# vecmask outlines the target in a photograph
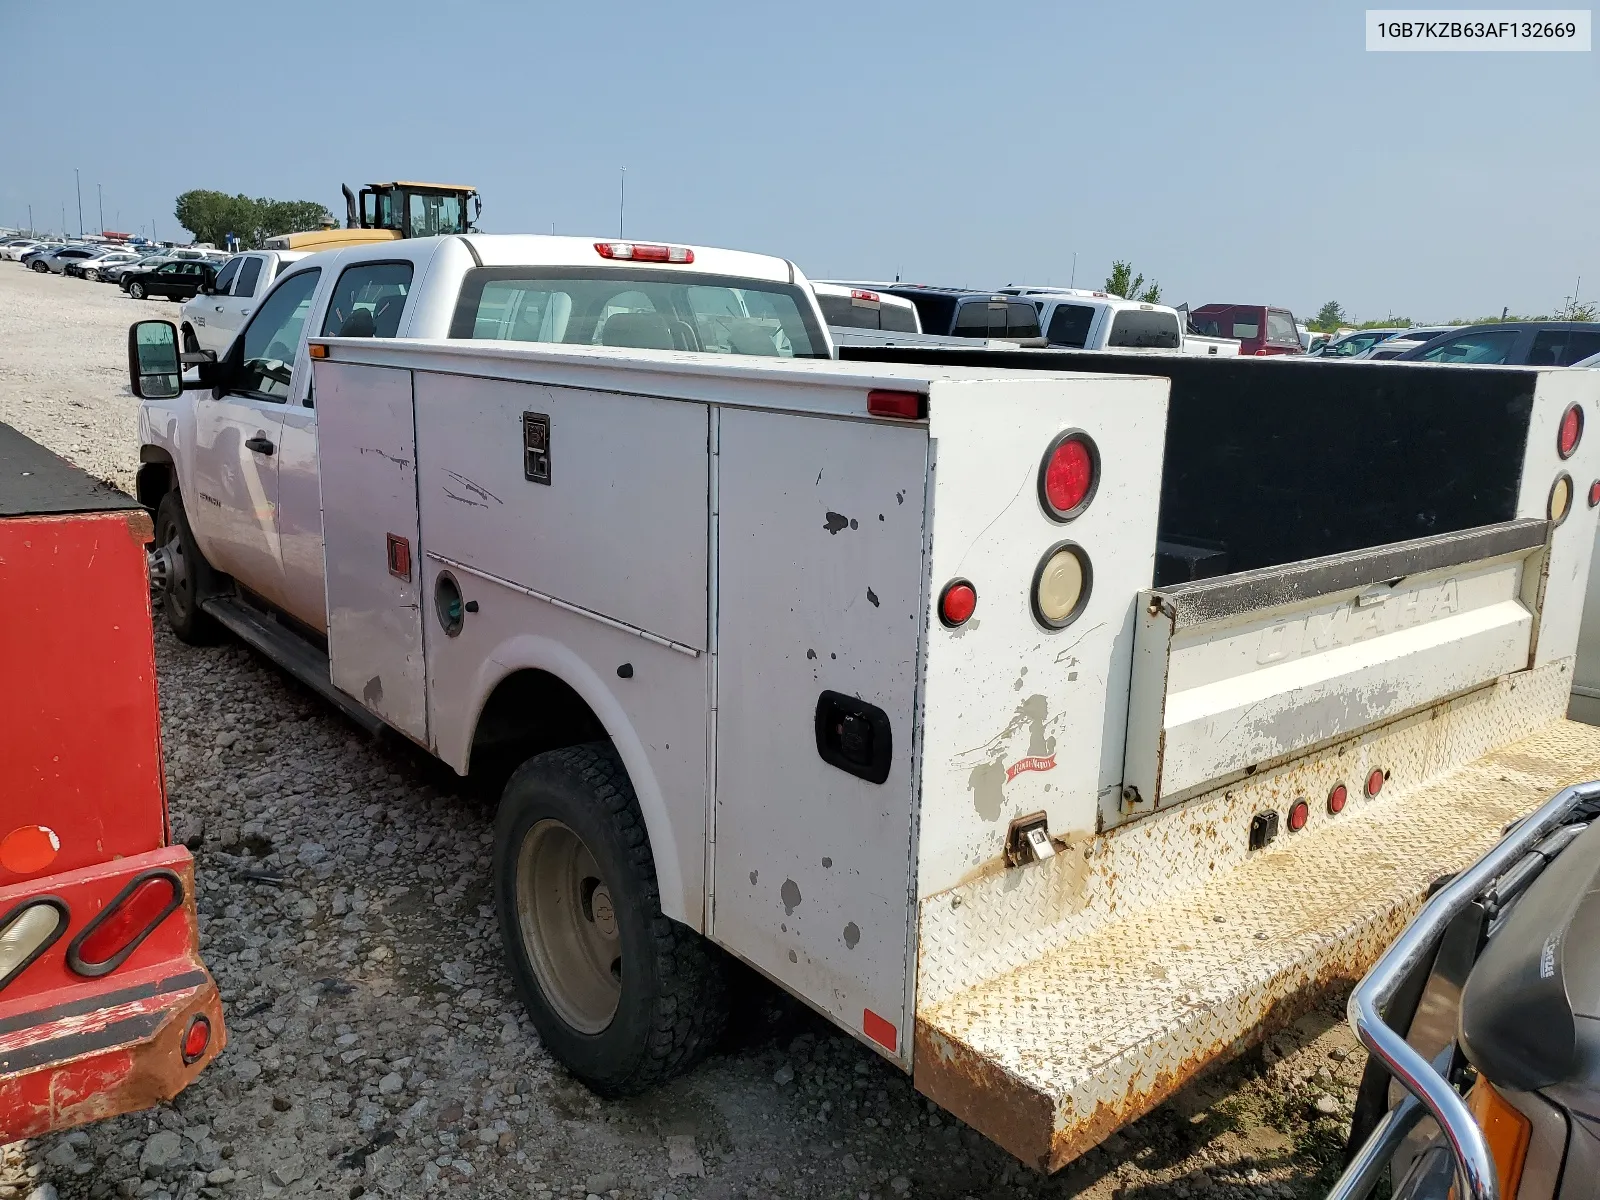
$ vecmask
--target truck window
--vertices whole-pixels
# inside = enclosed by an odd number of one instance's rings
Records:
[[[475,268],[465,279],[451,328],[451,338],[493,339],[785,357],[829,358],[826,342],[800,289],[788,285],[683,273],[580,268],[511,268]]]
[[[1540,366],[1569,366],[1600,352],[1600,333],[1577,330],[1543,330],[1536,335],[1529,358],[1529,365]]]
[[[983,338],[1004,335],[1004,305],[999,306],[991,313],[989,301],[980,299],[963,303],[958,307],[951,333],[958,337]]]
[[[1180,333],[1175,315],[1167,312],[1129,309],[1116,313],[1108,340],[1108,346],[1119,347],[1177,349],[1180,345]]]
[[[818,293],[817,299],[826,323],[832,327],[878,329],[896,332],[918,332],[913,315],[914,309],[908,309],[900,304],[881,302],[876,307],[855,303],[850,297]]]
[[[267,297],[239,340],[242,347],[241,374],[236,390],[265,399],[281,402],[288,400],[293,365],[304,325],[320,275],[320,269],[312,268],[289,275]]]
[[[428,195],[410,194],[409,199],[408,236],[415,237],[461,234],[467,232],[464,217],[464,207],[461,197],[456,195]]]
[[[1502,364],[1506,362],[1520,335],[1513,329],[1463,335],[1449,340],[1419,355],[1421,361],[1457,364]]]
[[[1260,326],[1259,319],[1251,320],[1239,320],[1235,319],[1232,324],[1230,336],[1237,339],[1247,340],[1257,338],[1260,333]]]
[[[1284,345],[1301,345],[1292,314],[1285,311],[1268,309],[1267,314],[1267,342]]]
[[[238,273],[241,265],[245,260],[241,258],[235,258],[226,263],[219,272],[213,285],[217,294],[227,294],[234,278]]]
[[[264,260],[259,256],[247,256],[242,262],[232,294],[238,297],[251,297],[255,295]]]
[[[321,331],[323,336],[353,336],[391,338],[396,337],[413,273],[411,262],[355,263],[343,271],[335,287]]]
[[[1004,337],[1026,339],[1037,338],[1041,336],[1038,311],[1030,302],[1012,302],[1007,304]]]
[[[1051,315],[1047,337],[1051,345],[1082,349],[1086,344],[1096,310],[1092,306],[1073,304],[1059,304]]]

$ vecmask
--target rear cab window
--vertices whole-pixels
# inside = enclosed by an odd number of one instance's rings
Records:
[[[1266,314],[1266,341],[1271,344],[1297,347],[1301,345],[1297,329],[1292,314],[1285,310],[1267,309]]]
[[[467,272],[451,327],[451,338],[512,340],[572,345],[596,345],[756,356],[829,358],[829,348],[807,296],[794,285],[676,271],[542,266],[478,268]]]
[[[1112,347],[1177,349],[1182,344],[1176,314],[1156,310],[1124,309],[1115,314],[1107,344]]]
[[[1093,306],[1076,304],[1058,304],[1051,315],[1046,336],[1051,345],[1082,349],[1086,346],[1096,310]]]
[[[818,292],[817,299],[827,324],[834,327],[876,329],[898,332],[917,332],[913,308],[908,308],[907,303],[894,298],[887,300],[880,296],[875,300]],[[876,292],[860,292],[861,297],[877,296]]]

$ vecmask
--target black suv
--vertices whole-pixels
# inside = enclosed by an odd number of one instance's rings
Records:
[[[1600,353],[1600,323],[1580,322],[1509,322],[1468,326],[1442,333],[1392,360],[1469,365],[1568,366]]]
[[[875,290],[908,299],[917,307],[924,334],[984,339],[1033,340],[1042,337],[1038,311],[1032,303],[1016,296],[916,285],[899,285],[885,286],[874,284]]]
[[[188,259],[168,262],[152,268],[126,272],[119,285],[137,300],[163,295],[171,300],[185,301],[197,295],[203,286],[211,284],[216,278],[219,265],[210,261]]]

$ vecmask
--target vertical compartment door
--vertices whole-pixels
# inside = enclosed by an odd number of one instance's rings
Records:
[[[324,361],[315,366],[331,681],[384,721],[424,745],[428,745],[423,648],[419,600],[418,525],[412,377],[410,371]]]
[[[924,614],[924,500],[928,447],[925,429],[741,410],[722,411],[718,454],[717,749],[713,937],[896,1059],[908,1062],[913,811],[919,648]]]

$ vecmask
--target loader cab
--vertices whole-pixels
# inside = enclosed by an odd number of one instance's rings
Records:
[[[475,221],[481,214],[481,200],[475,188],[469,186],[405,182],[371,183],[360,190],[358,203],[350,204],[349,227],[391,231],[401,238],[427,237],[475,232]]]

